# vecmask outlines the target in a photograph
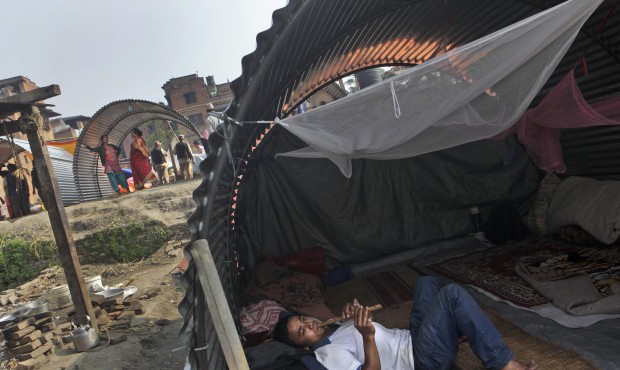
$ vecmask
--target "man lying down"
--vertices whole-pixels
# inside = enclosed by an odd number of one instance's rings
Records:
[[[409,319],[409,330],[399,329],[389,329],[372,321],[372,314],[355,299],[343,308],[342,316],[346,319],[352,318],[337,329],[320,326],[321,321],[315,318],[300,316],[290,316],[282,318],[276,325],[273,332],[274,339],[292,346],[313,349],[318,361],[329,370],[369,370],[390,369],[399,370],[412,369],[421,370],[450,369],[458,352],[459,340],[462,336],[466,337],[473,351],[487,369],[524,370],[534,370],[538,366],[533,362],[526,366],[512,360],[513,354],[504,342],[497,330],[472,297],[463,288],[456,284],[443,285],[437,278],[425,276],[418,279],[413,294],[413,306]]]

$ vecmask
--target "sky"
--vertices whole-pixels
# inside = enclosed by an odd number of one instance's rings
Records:
[[[27,77],[40,87],[56,84],[60,86],[61,95],[47,100],[62,117],[79,115],[92,116],[101,108],[111,102],[124,99],[139,99],[157,102],[165,102],[163,86],[169,79],[196,73],[202,77],[213,75],[217,84],[232,81],[241,75],[241,58],[256,49],[256,35],[272,26],[272,12],[286,5],[287,0],[88,0],[0,0],[0,12],[3,20],[0,42],[4,54],[0,57],[0,79],[22,76]]]

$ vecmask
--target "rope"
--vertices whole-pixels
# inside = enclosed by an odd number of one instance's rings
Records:
[[[394,113],[396,118],[399,119],[401,116],[401,111],[398,99],[396,94],[394,81],[390,81],[390,86],[394,107]]]

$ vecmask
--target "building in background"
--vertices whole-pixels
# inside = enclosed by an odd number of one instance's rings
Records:
[[[4,98],[10,96],[40,88],[36,84],[26,77],[22,76],[17,76],[10,78],[0,80],[0,98]],[[50,118],[61,116],[52,110],[44,107],[39,108],[43,121],[43,126],[40,132],[45,141],[54,139],[53,132],[50,123]],[[24,140],[27,140],[26,134],[19,132],[12,135],[16,138]],[[14,120],[19,119],[19,114],[17,113],[7,118]],[[4,136],[4,133],[0,132],[0,136]]]
[[[207,114],[206,107],[210,102],[218,112],[225,110],[233,99],[233,95],[228,82],[223,84],[216,84],[213,76],[207,76],[205,79],[195,74],[170,79],[161,87],[165,92],[165,97],[168,104],[171,108],[188,119],[201,132],[206,129],[206,120]]]

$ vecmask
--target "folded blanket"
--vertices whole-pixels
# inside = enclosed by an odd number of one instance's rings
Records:
[[[561,227],[569,225],[578,225],[588,232],[598,240],[606,244],[610,244],[616,241],[620,236],[620,181],[603,181],[574,176],[566,179],[559,185],[553,197],[549,211],[547,222],[548,230],[552,233],[558,232]]]

